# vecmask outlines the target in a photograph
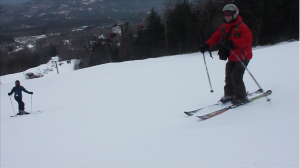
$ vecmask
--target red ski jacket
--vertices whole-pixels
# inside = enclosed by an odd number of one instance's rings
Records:
[[[252,59],[252,49],[251,45],[253,40],[251,31],[250,30],[244,22],[242,22],[242,17],[238,15],[236,22],[232,23],[226,23],[222,24],[219,28],[211,37],[206,43],[207,44],[211,47],[215,45],[221,41],[223,37],[222,34],[222,30],[225,25],[225,31],[226,33],[230,33],[231,35],[228,40],[232,40],[236,48],[233,49],[233,50],[241,60],[248,60]],[[228,58],[229,61],[238,61],[238,60],[234,54],[230,51],[230,55]],[[236,28],[234,28],[229,32],[232,26],[234,26],[235,24],[237,28],[238,27],[237,31],[240,37],[239,38],[236,32]]]

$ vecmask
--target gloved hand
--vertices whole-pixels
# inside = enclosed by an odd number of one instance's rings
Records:
[[[8,96],[11,96],[10,92],[9,94],[8,92]]]
[[[227,41],[223,42],[222,46],[227,49],[230,50],[230,49],[234,49],[235,47],[235,46],[232,40]]]
[[[33,94],[33,92],[29,92],[29,94]]]
[[[209,44],[205,44],[200,47],[200,52],[203,53],[209,49]]]

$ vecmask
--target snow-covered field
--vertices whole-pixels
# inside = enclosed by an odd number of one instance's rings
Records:
[[[202,54],[198,53],[119,63],[111,63],[79,70],[73,72],[72,64],[63,64],[58,75],[55,69],[41,78],[26,80],[22,72],[1,77],[1,167],[140,167],[299,167],[299,41],[279,45],[256,49],[248,67],[251,72],[264,90],[272,90],[271,102],[262,99],[229,111],[204,121],[192,116],[186,116],[183,112],[216,103],[223,94],[225,62],[218,60],[217,52],[213,53],[213,61],[206,52],[206,60],[214,92],[210,94],[210,88],[203,60]],[[31,96],[23,92],[23,99],[26,111],[31,111],[31,103],[33,111],[42,109],[43,113],[33,114],[11,118],[14,113],[8,94],[18,78],[28,91],[34,92],[31,102]],[[258,87],[246,71],[244,79],[248,91],[256,91]],[[16,102],[12,97],[14,109],[18,109]],[[207,110],[196,113],[200,115],[210,111]],[[209,110],[220,108],[216,107]]]

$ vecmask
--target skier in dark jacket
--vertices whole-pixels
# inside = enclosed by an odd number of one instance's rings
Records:
[[[16,114],[18,115],[29,114],[29,113],[24,111],[25,109],[25,104],[22,100],[22,91],[23,91],[29,94],[33,94],[33,92],[30,92],[26,90],[23,86],[20,86],[20,81],[19,80],[15,81],[15,83],[16,86],[12,88],[11,92],[7,94],[10,96],[14,93],[15,93],[14,96],[15,100],[18,102],[19,108],[19,113]]]
[[[225,60],[228,58],[225,69],[226,73],[224,91],[224,96],[219,100],[223,103],[230,101],[233,105],[241,104],[248,100],[246,93],[246,89],[243,81],[243,77],[245,69],[239,60],[240,59],[246,67],[252,58],[252,49],[251,44],[253,40],[251,31],[243,21],[241,16],[238,15],[239,11],[237,7],[233,4],[228,4],[223,8],[224,22],[219,28],[205,44],[200,47],[200,52],[204,53],[206,51],[211,47],[217,44],[217,43],[221,43],[221,48],[218,53],[221,60]],[[237,59],[236,54],[238,57]]]

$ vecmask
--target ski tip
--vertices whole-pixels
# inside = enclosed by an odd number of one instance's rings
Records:
[[[203,117],[204,116],[195,116],[198,118],[202,121],[206,119],[208,119]]]
[[[42,113],[42,111],[40,110],[31,112],[32,113]]]
[[[188,112],[183,112],[187,115],[190,116],[194,115]]]

